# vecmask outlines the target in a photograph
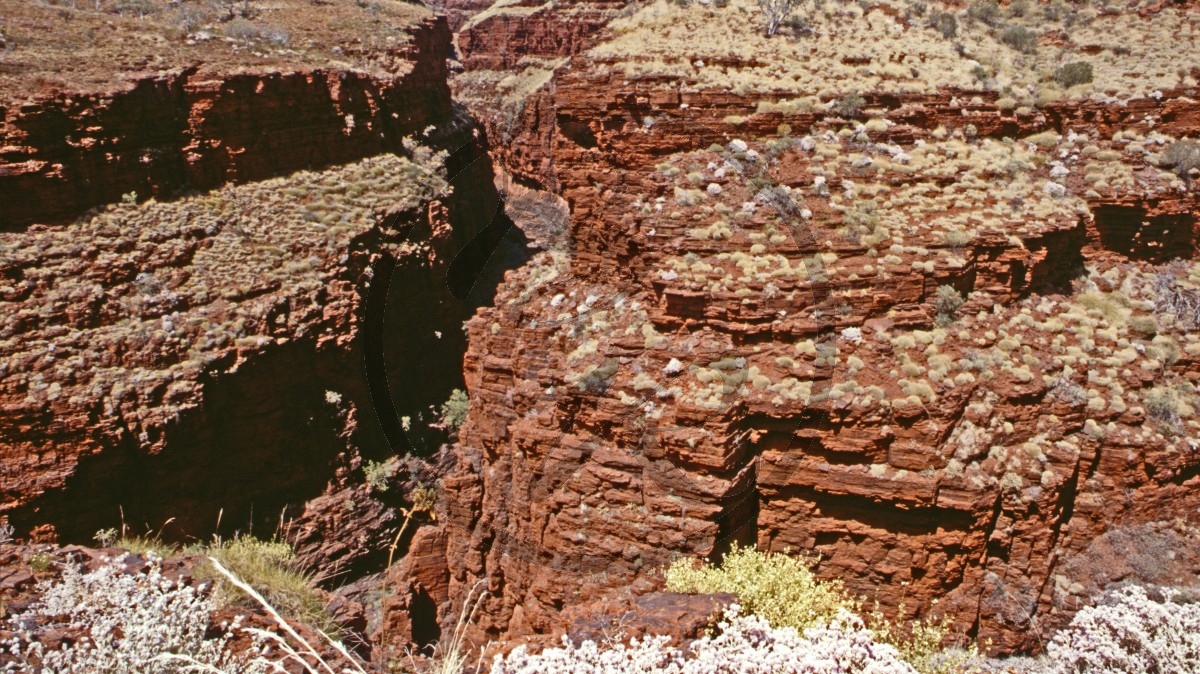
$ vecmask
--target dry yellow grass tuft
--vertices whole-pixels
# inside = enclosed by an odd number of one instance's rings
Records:
[[[175,2],[168,0],[89,0],[85,2],[30,2],[26,0],[0,0],[0,103],[44,94],[103,91],[121,87],[138,78],[198,67],[200,74],[247,69],[284,71],[310,67],[322,67],[366,70],[390,76],[412,66],[386,54],[411,43],[410,27],[433,14],[422,6],[397,0],[373,0],[369,3],[342,2],[334,12],[309,0],[251,1],[244,6],[240,3]]]
[[[998,91],[1014,105],[1030,105],[1063,97],[1134,98],[1176,86],[1195,86],[1194,69],[1200,65],[1200,17],[1181,9],[1165,8],[1142,20],[1134,11],[1105,15],[1093,8],[1072,9],[1069,17],[1049,18],[1042,6],[1020,15],[1003,16],[996,26],[969,20],[967,10],[957,12],[957,35],[949,39],[931,26],[923,3],[889,0],[870,5],[824,5],[820,10],[804,4],[796,14],[809,25],[803,35],[766,37],[761,29],[762,15],[752,0],[730,0],[727,6],[701,5],[683,7],[667,0],[658,0],[630,16],[611,23],[612,37],[589,52],[629,76],[666,75],[681,77],[694,89],[729,89],[736,93],[781,91],[816,97],[827,103],[850,92],[925,93],[944,87]],[[1065,63],[1081,59],[1094,64],[1094,83],[1077,85],[1064,92],[1054,81],[1054,71]],[[1021,28],[1040,38],[1050,34],[1062,36],[1056,43],[1043,39],[1021,51],[1002,38],[1009,28]]]

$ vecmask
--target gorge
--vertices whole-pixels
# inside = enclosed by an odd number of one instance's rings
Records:
[[[546,646],[616,626],[695,639],[730,598],[667,595],[662,572],[679,557],[718,559],[735,545],[812,557],[815,571],[900,620],[947,615],[959,636],[996,656],[1038,652],[1080,609],[1120,583],[1196,588],[1200,499],[1200,277],[1195,166],[1171,158],[1200,133],[1196,49],[1165,64],[1153,39],[1114,44],[1112,35],[1197,37],[1195,3],[1141,3],[1126,12],[1074,7],[1071,21],[999,7],[1013,26],[1034,25],[1038,43],[1017,49],[998,26],[960,10],[953,40],[931,23],[936,9],[903,1],[810,9],[789,35],[760,36],[752,3],[448,2],[436,12],[406,3],[271,3],[219,25],[254,25],[254,36],[164,26],[183,10],[165,4],[149,18],[0,0],[7,54],[0,100],[0,514],[21,541],[3,564],[20,568],[35,551],[93,545],[106,528],[180,543],[247,533],[284,538],[314,575],[367,660],[382,667],[462,629],[475,647]],[[28,77],[35,29],[55,24],[106,25],[134,62],[95,81]],[[39,574],[0,573],[0,598],[28,602]],[[1055,82],[1056,68],[1081,58],[1096,66],[1095,83]],[[456,388],[471,401],[459,428],[439,411]]]

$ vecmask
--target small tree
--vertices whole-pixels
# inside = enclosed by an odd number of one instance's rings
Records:
[[[928,26],[940,33],[943,37],[948,39],[957,36],[958,22],[954,14],[947,12],[933,12],[929,18]]]
[[[1032,53],[1036,48],[1038,41],[1038,36],[1028,29],[1020,25],[1012,25],[1005,29],[1000,36],[1000,41],[1018,51],[1025,53]]]
[[[468,395],[460,389],[454,389],[449,398],[442,406],[441,411],[442,420],[451,427],[456,430],[460,428],[466,419],[470,405],[470,401]]]
[[[858,117],[866,103],[866,99],[856,92],[852,92],[837,100],[832,109],[835,113],[844,118],[849,119]]]
[[[223,21],[230,21],[238,17],[250,19],[257,13],[251,4],[251,0],[218,0],[217,5],[224,12]]]
[[[979,0],[967,6],[967,18],[973,21],[979,21],[990,26],[994,26],[999,22],[1000,14],[1000,9],[998,3],[994,0]]]
[[[790,13],[794,11],[799,5],[801,0],[758,0],[759,5],[767,21],[766,34],[769,37],[775,35]]]
[[[939,325],[946,325],[953,321],[959,310],[965,302],[964,298],[953,286],[943,285],[938,287],[933,300],[933,304],[936,312],[936,320]]]

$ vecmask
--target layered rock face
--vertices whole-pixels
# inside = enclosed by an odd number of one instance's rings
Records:
[[[445,79],[449,34],[443,18],[412,25],[408,45],[350,56],[381,67],[236,74],[209,68],[138,80],[119,93],[48,99],[6,110],[6,164],[0,170],[4,226],[63,218],[134,189],[142,196],[216,186],[204,194],[100,206],[68,225],[37,224],[0,234],[0,400],[0,513],[24,534],[84,543],[101,528],[124,527],[129,535],[158,531],[171,540],[250,530],[266,536],[285,520],[306,564],[339,574],[358,573],[382,564],[407,495],[399,488],[380,496],[363,485],[362,465],[398,454],[429,455],[445,435],[428,429],[432,409],[461,381],[462,321],[489,293],[501,261],[494,248],[507,229],[480,129],[451,103]],[[398,480],[431,484],[434,477],[414,464]]]
[[[590,46],[596,34],[628,4],[623,0],[591,0],[561,7],[532,1],[498,3],[470,18],[458,31],[457,45],[464,64],[470,70],[496,70],[512,68],[523,59],[558,58],[578,53]]]
[[[661,568],[679,555],[719,556],[732,542],[819,555],[818,571],[896,614],[947,613],[966,631],[1002,652],[1033,650],[1087,598],[1118,578],[1170,584],[1195,580],[1196,562],[1166,554],[1173,536],[1186,536],[1200,500],[1200,455],[1196,455],[1197,320],[1188,298],[1197,297],[1195,180],[1156,168],[1157,151],[1197,130],[1190,89],[1113,105],[1065,101],[1018,114],[968,92],[864,96],[862,107],[879,111],[870,125],[840,120],[832,110],[784,111],[783,97],[690,91],[685,81],[604,74],[612,65],[577,58],[543,89],[554,104],[527,117],[526,152],[509,170],[553,166],[552,180],[570,206],[573,246],[567,254],[546,253],[506,281],[494,306],[472,318],[465,374],[473,404],[460,438],[458,472],[445,480],[451,596],[457,602],[481,579],[490,591],[479,625],[487,637],[552,635],[582,614],[659,588]],[[1122,570],[1101,578],[1091,572],[1102,558]]]
[[[10,234],[3,265],[7,282],[4,388],[5,508],[19,529],[49,521],[68,539],[86,539],[97,529],[119,522],[118,506],[136,531],[172,520],[178,531],[199,532],[214,528],[221,508],[242,528],[250,514],[278,519],[280,507],[317,496],[336,474],[344,482],[358,465],[358,451],[385,457],[389,445],[409,451],[397,418],[445,396],[455,381],[455,359],[433,357],[442,349],[452,353],[464,304],[451,294],[446,280],[449,263],[490,221],[486,201],[452,196],[449,183],[432,168],[387,155],[319,174],[302,173],[173,202],[117,206],[70,227]],[[449,162],[454,169],[477,165],[458,175],[455,185],[490,188],[491,177],[479,148],[468,146]],[[390,385],[396,410],[372,403]],[[470,128],[446,140],[470,141]],[[374,369],[384,388],[370,391]]]
[[[341,57],[353,61],[342,65],[226,68],[181,56],[175,67],[151,76],[135,74],[103,90],[65,93],[0,104],[0,182],[0,229],[68,220],[91,207],[120,200],[123,194],[134,193],[141,199],[174,197],[182,191],[210,189],[226,182],[252,182],[298,170],[341,163],[397,149],[402,138],[446,118],[450,113],[445,55],[449,52],[451,35],[444,17],[428,17],[405,29],[405,40],[373,48],[363,45]]]

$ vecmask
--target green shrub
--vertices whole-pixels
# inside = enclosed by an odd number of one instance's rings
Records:
[[[880,222],[878,204],[874,199],[857,201],[844,212],[843,227],[839,229],[839,234],[850,241],[857,243],[861,240],[861,235],[874,233],[878,229]]]
[[[802,632],[807,628],[826,624],[843,609],[859,614],[863,603],[846,592],[840,580],[822,581],[813,576],[809,561],[804,558],[758,551],[753,548],[740,548],[735,543],[719,567],[685,558],[673,562],[666,572],[666,589],[673,592],[706,593],[728,592],[737,595],[744,611],[764,618],[773,627],[793,627]],[[918,620],[907,623],[897,623],[886,618],[877,606],[866,621],[876,641],[894,646],[920,674],[948,674],[961,671],[963,666],[977,654],[974,648],[950,651],[942,649],[942,643],[951,633],[951,618]]]
[[[1000,40],[1005,44],[1023,53],[1029,53],[1033,52],[1037,45],[1038,39],[1037,35],[1023,26],[1017,25],[1012,25],[1005,29],[1000,36]]]
[[[929,19],[928,26],[938,32],[946,39],[952,38],[957,35],[958,25],[957,19],[953,13],[947,12],[934,12]]]
[[[93,540],[95,540],[101,548],[105,548],[109,547],[115,542],[118,537],[116,529],[112,528],[98,530],[93,537]]]
[[[839,581],[820,581],[811,573],[809,560],[784,554],[762,553],[751,547],[741,548],[735,544],[719,567],[689,559],[676,560],[666,571],[666,587],[668,591],[688,593],[709,593],[728,592],[737,595],[745,611],[762,617],[775,627],[790,626],[800,630],[828,623],[840,609],[857,610],[858,606],[848,595]]]
[[[792,35],[797,37],[809,35],[813,32],[812,24],[804,17],[796,15],[792,15],[782,21],[780,27]]]
[[[324,602],[316,590],[314,578],[300,568],[291,545],[278,540],[266,541],[240,535],[230,539],[192,546],[186,549],[185,553],[214,558],[222,565],[251,586],[270,602],[284,616],[329,633],[338,630],[325,608]],[[214,599],[218,605],[254,608],[256,604],[253,599],[231,584],[205,561],[196,567],[196,577],[202,580],[215,581]]]
[[[980,0],[969,5],[967,9],[967,17],[973,21],[979,21],[990,26],[995,26],[1000,18],[1000,9],[998,3],[994,0]]]
[[[1065,88],[1081,84],[1091,83],[1093,80],[1093,68],[1090,63],[1082,61],[1078,61],[1066,64],[1056,70],[1053,76],[1056,82]]]
[[[49,571],[55,559],[48,553],[44,552],[40,552],[33,555],[26,560],[33,572],[43,573]]]
[[[765,32],[766,36],[770,37],[776,34],[790,15],[800,4],[800,0],[758,0],[758,5],[766,21]]]
[[[1191,401],[1192,396],[1186,384],[1176,387],[1163,385],[1155,387],[1146,392],[1143,398],[1143,405],[1149,418],[1160,431],[1167,436],[1180,435],[1185,431],[1182,414]]]
[[[833,107],[833,111],[838,115],[844,118],[854,118],[859,116],[866,101],[860,94],[853,92],[836,101]]]
[[[454,389],[451,393],[449,398],[441,407],[441,412],[442,420],[451,427],[455,429],[459,429],[465,421],[469,411],[470,405],[470,401],[467,393],[460,389]]]
[[[1054,0],[1043,7],[1043,15],[1046,20],[1055,22],[1060,21],[1065,17],[1069,16],[1073,9],[1062,0]]]
[[[1194,140],[1180,140],[1174,142],[1163,152],[1159,163],[1164,166],[1173,168],[1175,173],[1182,179],[1186,180],[1190,178],[1191,172],[1194,168],[1200,170],[1200,143]]]
[[[385,492],[390,488],[390,482],[395,476],[398,471],[398,467],[395,461],[388,460],[383,462],[368,461],[363,468],[365,479],[371,490],[371,491],[380,493]]]
[[[601,393],[607,390],[609,380],[617,371],[619,364],[615,359],[608,359],[601,365],[595,368],[579,379],[577,386],[582,390],[586,392]]]
[[[935,294],[933,301],[934,308],[938,318],[939,323],[947,323],[951,321],[965,302],[964,298],[959,291],[952,286],[948,285],[943,285],[938,288]]]

